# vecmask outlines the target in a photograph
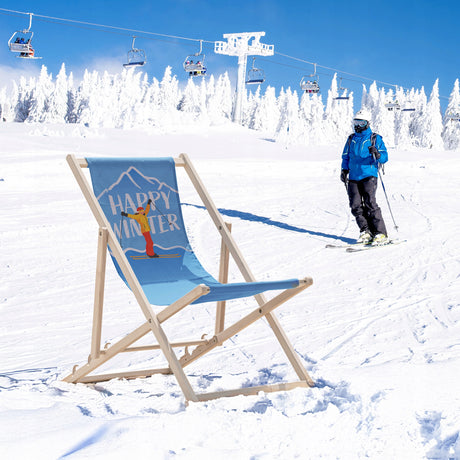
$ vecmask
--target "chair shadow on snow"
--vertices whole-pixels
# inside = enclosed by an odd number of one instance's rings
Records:
[[[221,208],[217,210],[223,215],[234,217],[253,222],[259,222],[268,225],[274,226],[282,229],[301,233],[305,233],[312,236],[327,238],[344,242],[346,244],[355,242],[355,239],[317,231],[310,230],[295,226],[282,222],[273,220],[267,217],[257,215],[247,212],[240,211]],[[181,203],[182,206],[188,206],[200,209],[206,209],[204,206],[187,203]]]

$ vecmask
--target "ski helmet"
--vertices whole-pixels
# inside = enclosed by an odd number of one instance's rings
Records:
[[[371,115],[369,111],[365,109],[361,109],[355,114],[354,119],[354,128],[357,133],[361,132],[367,129],[369,126],[371,119]],[[362,122],[364,121],[365,123]]]
[[[138,212],[143,211],[144,211],[144,208],[142,207],[138,207],[137,210]]]
[[[371,121],[371,116],[370,112],[366,109],[361,109],[355,114],[354,119],[356,119],[365,120],[369,122]]]

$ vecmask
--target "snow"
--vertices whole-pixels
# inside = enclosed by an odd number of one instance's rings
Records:
[[[86,127],[68,124],[0,123],[0,243],[1,259],[0,312],[0,459],[98,458],[227,459],[387,459],[460,459],[460,398],[458,388],[460,369],[460,262],[458,247],[460,157],[457,152],[434,149],[391,150],[384,181],[399,232],[395,231],[381,187],[377,194],[391,236],[409,240],[405,244],[351,254],[339,249],[325,249],[327,243],[351,242],[358,235],[339,176],[342,143],[313,148],[270,142],[261,133],[227,123],[213,127],[196,125],[194,130],[164,134],[153,131]],[[116,380],[90,385],[62,383],[75,364],[84,364],[89,353],[97,237],[97,226],[64,158],[69,152],[81,156],[176,156],[187,152],[217,206],[226,210],[225,219],[233,224],[232,232],[255,276],[260,280],[312,276],[315,285],[274,311],[317,386],[312,388],[186,404],[173,375],[134,380]],[[260,321],[185,369],[196,391],[205,392],[297,379],[266,322]],[[217,274],[220,240],[184,173],[179,170],[179,184],[191,243],[204,266],[213,274]],[[115,341],[144,321],[140,309],[109,261],[104,309],[103,343]],[[182,312],[166,330],[171,339],[199,338],[203,332],[213,335],[215,305],[201,304]],[[155,351],[124,354],[113,366],[144,368],[158,366],[165,361]],[[254,307],[253,299],[228,304],[228,324]],[[231,279],[240,280],[236,267],[231,265]]]

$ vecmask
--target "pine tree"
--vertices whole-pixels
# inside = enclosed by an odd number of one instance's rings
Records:
[[[42,116],[42,122],[65,123],[68,107],[68,85],[65,67],[65,64],[63,63],[57,77],[52,90],[45,102],[44,112]]]
[[[249,94],[246,105],[245,104],[243,115],[243,125],[253,129],[255,121],[255,115],[257,108],[260,104],[261,97],[260,92],[260,85],[258,85],[255,92],[250,91]]]
[[[349,99],[337,99],[339,95],[339,89],[337,83],[337,74],[334,74],[328,94],[325,112],[325,130],[330,141],[333,142],[342,141],[348,134],[350,130],[350,126],[353,115],[353,100],[351,97],[351,105]],[[346,94],[346,91],[341,95]]]
[[[387,107],[386,105],[390,103],[395,103],[395,97],[393,92],[391,89],[386,95],[384,88],[381,88],[378,93],[378,99],[373,111],[373,121],[371,125],[373,131],[378,133],[382,136],[387,147],[395,145],[395,116],[399,111],[394,107]]]
[[[431,93],[426,109],[425,116],[421,119],[420,130],[421,137],[420,138],[420,146],[432,149],[443,149],[442,132],[442,118],[440,109],[439,92],[439,80],[436,80]]]
[[[65,123],[77,123],[77,115],[76,108],[77,110],[76,99],[76,92],[74,86],[73,74],[72,71],[69,75],[67,83],[67,109],[65,119]]]
[[[193,114],[196,116],[198,116],[200,112],[200,89],[196,86],[193,78],[189,78],[186,87],[184,91],[177,107],[178,110],[187,113]]]
[[[28,119],[33,103],[33,90],[32,90],[35,86],[35,78],[30,78],[28,84],[25,77],[20,77],[19,85],[15,91],[17,95],[17,102],[15,106],[15,114],[14,121],[19,122],[24,122]],[[14,86],[16,85],[13,81]]]
[[[444,117],[444,126],[442,134],[442,138],[444,143],[444,147],[448,150],[454,150],[460,148],[460,95],[459,80],[455,79],[453,90],[452,90]]]
[[[263,131],[272,139],[275,135],[277,126],[278,126],[280,115],[280,111],[278,106],[275,88],[268,86],[265,91],[264,95],[260,97],[259,103],[254,112],[252,125],[253,129]]]
[[[412,118],[415,116],[415,111],[414,98],[415,92],[413,88],[409,91],[406,91],[402,88],[398,88],[396,92],[396,97],[399,102],[400,100],[401,109],[395,113],[395,145],[401,149],[407,149],[411,147],[410,126]]]
[[[27,122],[46,122],[46,115],[50,109],[50,101],[51,95],[54,89],[54,85],[52,81],[52,75],[47,73],[47,68],[43,65],[41,69],[39,77],[33,89],[33,94],[31,97],[31,104],[29,113],[27,118]]]
[[[427,109],[427,99],[424,88],[423,86],[415,95],[414,104],[416,110],[415,114],[410,123],[410,127],[409,127],[412,145],[416,147],[424,147],[423,140],[424,133],[423,132],[425,124],[425,120]]]

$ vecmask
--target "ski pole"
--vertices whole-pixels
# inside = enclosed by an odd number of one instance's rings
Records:
[[[123,249],[122,242],[123,225],[124,216],[122,214],[121,218],[120,229],[120,234],[119,241],[120,247],[122,247]]]
[[[380,168],[378,168],[378,172],[379,176],[387,203],[394,225],[395,230],[398,231],[398,227],[396,224],[391,208],[389,201],[384,184],[380,170]]]
[[[154,201],[151,201],[155,210],[157,210],[167,221],[171,229],[173,226],[173,225],[171,221],[169,219],[159,208]]]

